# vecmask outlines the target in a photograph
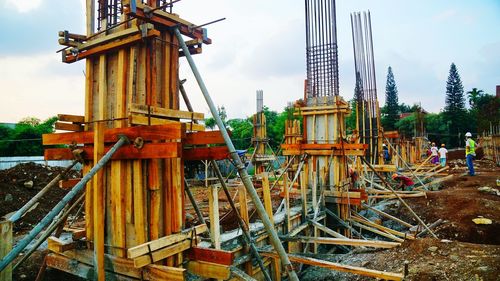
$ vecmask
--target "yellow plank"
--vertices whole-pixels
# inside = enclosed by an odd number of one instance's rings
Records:
[[[163,124],[180,123],[177,121],[166,119],[157,118],[153,117],[149,118],[147,116],[134,113],[131,113],[130,118],[130,123],[134,125],[159,125]],[[192,123],[182,123],[183,129],[184,131],[188,130],[189,131],[205,131],[205,126],[200,124]]]
[[[187,270],[192,273],[200,276],[205,278],[209,278],[225,280],[229,278],[231,274],[229,265],[228,267],[223,265],[206,262],[198,261],[189,261],[187,264]]]
[[[209,200],[209,207],[210,229],[210,235],[212,243],[215,249],[220,249],[221,245],[220,236],[220,224],[218,194],[218,190],[216,185],[210,185],[209,188],[209,194],[208,192]]]
[[[154,251],[149,254],[144,255],[133,259],[134,261],[134,267],[137,268],[143,267],[147,265],[167,258],[184,251],[190,248],[192,241],[186,240],[179,243]]]
[[[130,111],[133,112],[148,115],[155,117],[164,118],[176,118],[181,119],[200,120],[204,120],[204,114],[195,112],[185,111],[180,110],[168,109],[157,107],[152,106],[148,107],[147,105],[135,104],[136,103],[130,105]]]
[[[351,273],[376,278],[387,280],[403,280],[404,276],[403,274],[374,270],[361,267],[346,265],[317,259],[308,257],[304,257],[295,255],[288,254],[290,261],[295,262],[311,265],[338,271]],[[278,256],[275,252],[261,252],[261,256],[274,257]]]
[[[193,230],[197,234],[203,233],[207,231],[207,227],[204,223],[200,225],[196,226],[183,231],[183,232],[162,237],[156,240],[151,241],[138,245],[127,250],[127,254],[128,258],[134,258],[149,253],[150,250],[153,251],[169,246],[175,243],[180,242],[189,238],[193,236]]]

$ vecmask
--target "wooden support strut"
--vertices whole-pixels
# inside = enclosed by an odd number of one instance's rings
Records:
[[[386,186],[396,197],[410,212],[417,220],[417,221],[429,231],[434,238],[438,238],[437,237],[433,231],[429,229],[429,228],[411,208],[394,190],[380,174],[374,170],[373,166],[363,157],[361,157],[361,159],[381,180]]]

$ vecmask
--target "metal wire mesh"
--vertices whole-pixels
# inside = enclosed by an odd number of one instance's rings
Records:
[[[338,55],[336,24],[336,15],[335,0],[305,0],[306,12],[306,46],[307,68],[307,85],[306,87],[307,97],[317,97],[339,95]]]

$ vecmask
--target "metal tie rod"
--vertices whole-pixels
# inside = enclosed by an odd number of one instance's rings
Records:
[[[98,162],[82,179],[70,192],[66,194],[62,200],[38,223],[23,239],[19,241],[16,245],[0,262],[0,272],[8,266],[44,228],[51,223],[54,219],[69,202],[77,195],[81,192],[89,180],[91,180],[95,173],[105,166],[106,163],[110,160],[112,155],[124,144],[128,142],[127,136],[120,136],[118,141]]]
[[[278,254],[288,274],[291,281],[299,281],[299,279],[278,236],[273,224],[271,222],[260,199],[242,162],[238,155],[225,127],[219,115],[216,107],[210,96],[202,78],[183,38],[178,28],[174,28],[174,32],[189,64],[206,101],[224,139],[230,153],[232,159],[236,165],[241,179],[246,189],[255,205],[258,214],[261,219],[266,230],[268,232],[271,243]]]

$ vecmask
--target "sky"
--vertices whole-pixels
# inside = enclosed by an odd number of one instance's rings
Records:
[[[378,99],[384,104],[387,67],[392,66],[399,94],[399,101],[408,104],[420,103],[427,111],[438,112],[444,107],[446,82],[451,62],[456,63],[465,91],[477,88],[495,95],[495,86],[500,84],[500,0],[469,1],[465,0],[417,1],[383,0],[337,0],[337,21],[339,56],[340,94],[347,100],[352,99],[354,86],[354,66],[350,19],[350,13],[371,10]],[[225,16],[226,20],[207,26],[213,44],[203,46],[203,53],[193,57],[216,105],[225,107],[229,118],[244,118],[253,114],[256,106],[255,92],[261,88],[264,92],[264,104],[273,110],[280,111],[288,104],[303,97],[303,86],[306,75],[304,1],[266,0],[245,1],[241,0],[182,0],[174,5],[174,12],[190,22],[200,25]],[[0,0],[0,122],[16,122],[24,117],[33,116],[42,120],[60,113],[83,115],[84,106],[84,63],[65,64],[61,62],[57,32],[63,30],[83,34],[85,13],[82,0]],[[180,78],[187,79],[186,88],[196,111],[209,115],[209,110],[185,60],[181,58]]]

